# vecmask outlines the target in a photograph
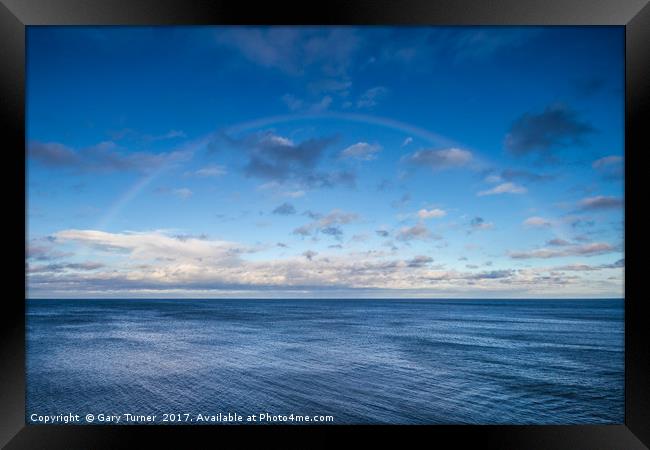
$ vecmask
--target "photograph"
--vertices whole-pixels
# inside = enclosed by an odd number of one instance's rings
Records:
[[[624,26],[464,26],[258,25],[60,26],[30,25],[25,28],[25,424],[34,425],[625,425],[625,131],[626,34]]]

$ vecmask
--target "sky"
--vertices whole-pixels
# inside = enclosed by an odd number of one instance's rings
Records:
[[[152,297],[227,298],[621,298],[624,290],[624,27],[48,27],[27,27],[26,252],[28,298]]]

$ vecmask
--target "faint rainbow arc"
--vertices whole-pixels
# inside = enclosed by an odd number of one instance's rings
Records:
[[[407,135],[417,137],[426,141],[433,145],[444,146],[459,146],[458,142],[445,136],[411,124],[384,117],[365,114],[351,113],[329,112],[331,113],[305,114],[290,114],[269,116],[239,123],[226,128],[225,131],[231,133],[237,133],[281,123],[322,119],[330,119],[355,122],[378,126],[400,131]],[[170,163],[138,180],[125,191],[111,206],[107,212],[100,220],[97,225],[98,229],[103,230],[118,216],[121,211],[149,185],[157,178],[170,168]],[[214,131],[194,141],[191,145],[195,151],[205,147],[216,134]],[[566,234],[565,227],[562,225],[559,235],[563,238]],[[528,200],[528,204],[537,204]]]

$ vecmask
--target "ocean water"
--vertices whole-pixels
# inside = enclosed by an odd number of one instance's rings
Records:
[[[31,415],[85,414],[121,414],[156,415],[155,424],[166,414],[212,414],[331,415],[335,424],[592,424],[622,423],[624,418],[624,341],[623,300],[180,300],[27,300],[27,422],[34,422]]]

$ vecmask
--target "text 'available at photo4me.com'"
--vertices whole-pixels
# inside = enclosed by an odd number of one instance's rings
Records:
[[[194,414],[186,413],[140,414],[125,413],[117,414],[100,413],[96,414],[76,414],[72,413],[52,415],[30,414],[29,419],[32,424],[110,424],[114,425],[125,424],[163,424],[167,423],[220,424],[237,424],[294,423],[334,423],[334,417],[330,415],[304,415],[291,413],[287,414],[274,414],[267,412],[263,412],[255,414],[242,414],[234,412],[220,413],[198,413]]]

